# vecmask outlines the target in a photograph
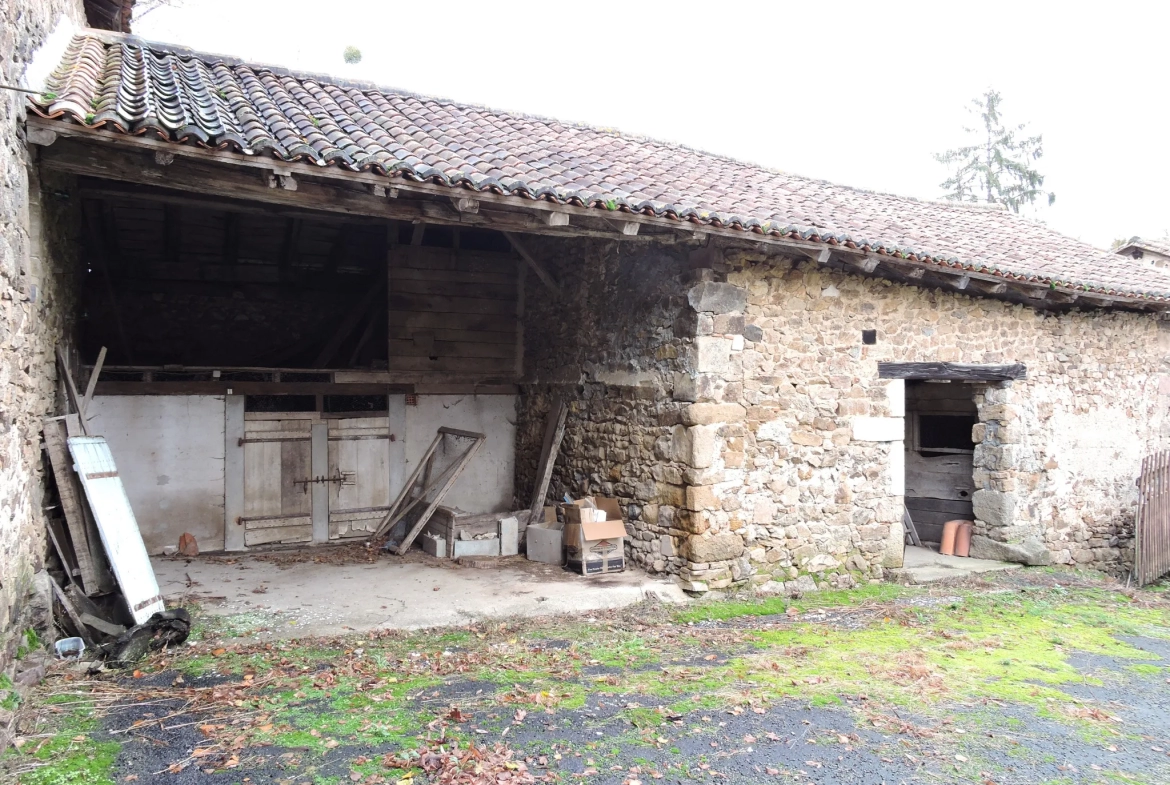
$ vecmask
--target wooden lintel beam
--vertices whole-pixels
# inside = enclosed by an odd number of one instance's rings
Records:
[[[944,362],[878,362],[879,379],[972,381],[1000,381],[1021,380],[1026,378],[1026,366],[1020,363],[1007,365],[964,364]]]
[[[559,296],[560,292],[560,287],[550,274],[535,259],[520,240],[512,232],[504,232],[505,237],[507,238],[516,252],[528,265],[536,274],[545,286],[550,289],[553,293]]]

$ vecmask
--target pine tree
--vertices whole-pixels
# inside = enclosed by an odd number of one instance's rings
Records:
[[[1000,114],[1001,94],[990,88],[982,97],[973,100],[970,112],[981,119],[982,128],[964,128],[965,132],[973,137],[972,143],[934,156],[936,160],[951,169],[952,175],[940,185],[946,192],[943,198],[954,201],[1000,203],[1018,214],[1022,205],[1031,205],[1044,196],[1050,206],[1055,202],[1055,193],[1043,191],[1044,176],[1030,165],[1043,156],[1042,136],[1023,136],[1025,124],[1006,126]]]

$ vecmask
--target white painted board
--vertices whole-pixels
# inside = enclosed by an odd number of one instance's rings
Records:
[[[68,445],[96,522],[102,542],[117,580],[136,624],[140,624],[164,609],[161,593],[135,518],[105,437],[69,437]]]

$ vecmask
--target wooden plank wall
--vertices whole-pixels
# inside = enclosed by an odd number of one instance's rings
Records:
[[[389,371],[426,371],[512,378],[518,372],[518,288],[520,284],[516,259],[510,254],[414,246],[395,246],[388,251]]]
[[[906,442],[906,490],[905,503],[923,541],[940,542],[943,523],[950,520],[971,520],[973,516],[972,495],[975,489],[973,479],[973,455],[966,453],[924,456],[915,450],[915,413],[922,414],[977,416],[973,385],[957,382],[945,383],[907,383],[906,398],[908,432]]]

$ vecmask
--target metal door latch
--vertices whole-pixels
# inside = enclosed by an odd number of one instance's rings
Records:
[[[324,476],[295,480],[293,485],[303,485],[303,492],[307,493],[309,489],[309,484],[321,484],[326,485],[335,483],[341,486],[351,486],[355,484],[354,478],[355,472],[344,472],[338,469],[335,475],[328,477]]]

